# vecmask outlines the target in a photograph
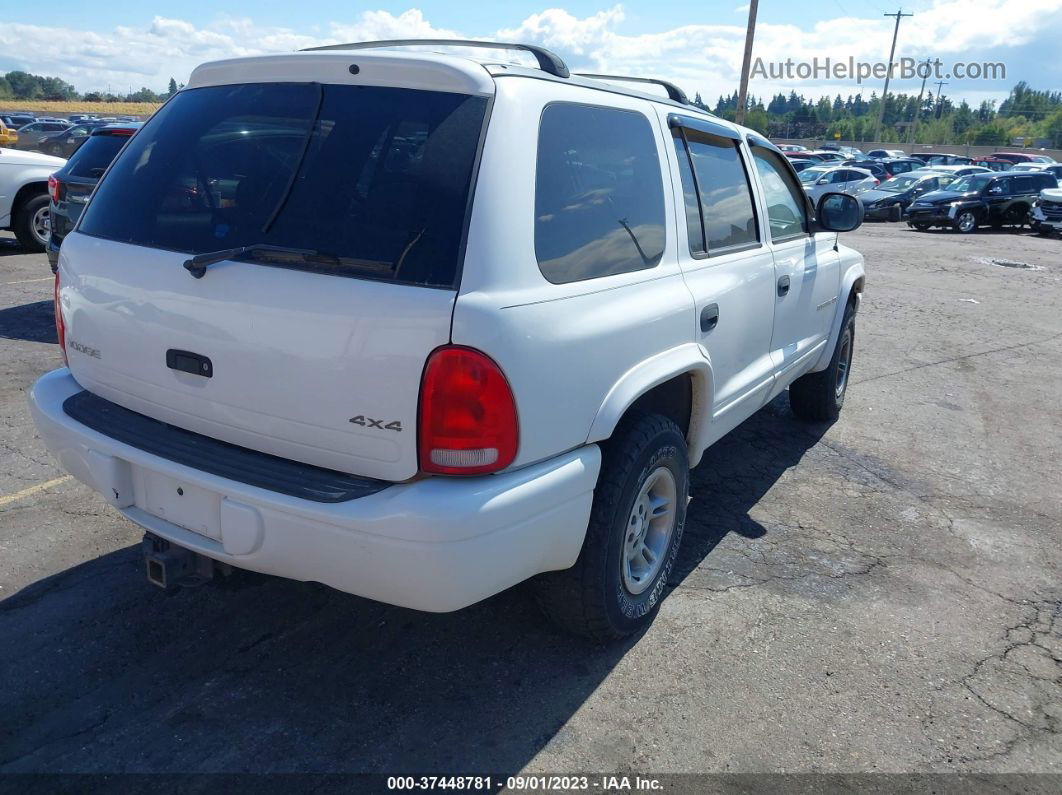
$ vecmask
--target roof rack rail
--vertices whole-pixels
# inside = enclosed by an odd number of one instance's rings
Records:
[[[561,58],[551,51],[533,45],[457,39],[397,39],[327,45],[307,48],[301,51],[340,50],[351,50],[420,45],[476,47],[491,49],[502,49],[524,51],[534,56],[541,70],[560,78],[568,78],[570,74],[568,68]]]
[[[629,76],[583,73],[575,73],[576,76],[594,79],[607,80],[624,81],[659,85],[665,89],[670,99],[679,103],[688,105],[691,104],[687,96],[683,90],[671,82],[660,79]]]

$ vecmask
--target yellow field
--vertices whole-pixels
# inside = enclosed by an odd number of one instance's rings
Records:
[[[120,102],[48,101],[4,100],[2,106],[14,109],[29,111],[39,115],[89,113],[102,116],[129,115],[150,115],[161,105],[154,103]]]

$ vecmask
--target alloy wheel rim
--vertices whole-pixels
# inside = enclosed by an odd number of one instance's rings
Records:
[[[960,216],[959,223],[960,229],[965,232],[972,229],[974,225],[974,218],[972,214],[968,213],[965,213]]]
[[[50,231],[50,214],[48,205],[40,208],[35,212],[31,221],[31,228],[34,236],[41,245],[45,245],[47,243]]]
[[[636,498],[624,529],[624,543],[621,571],[624,586],[633,596],[642,593],[652,584],[662,567],[675,525],[678,492],[675,477],[669,468],[662,466],[655,469],[645,480]]]

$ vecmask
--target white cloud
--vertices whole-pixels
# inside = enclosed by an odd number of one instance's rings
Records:
[[[708,100],[733,91],[737,87],[745,30],[744,19],[728,24],[692,24],[661,31],[633,34],[626,30],[624,7],[617,5],[580,18],[561,8],[551,8],[527,17],[515,26],[493,32],[456,30],[438,26],[415,7],[396,15],[383,10],[362,12],[352,22],[333,21],[320,33],[259,25],[249,18],[221,17],[201,27],[180,19],[156,16],[148,27],[121,26],[106,34],[56,27],[5,23],[0,26],[0,64],[42,74],[57,74],[83,90],[148,86],[161,90],[171,75],[184,82],[194,65],[218,58],[292,50],[324,43],[393,38],[490,38],[539,44],[558,51],[574,68],[663,77],[676,81],[690,92],[700,91]],[[1044,51],[1037,71],[1026,75],[1009,74],[1003,91],[1022,77],[1043,88],[1061,76],[1048,57],[1062,31],[1062,0],[937,0],[901,25],[898,56],[920,57],[939,56],[943,61],[998,60],[1011,53],[1016,58],[1033,43]],[[766,61],[809,60],[813,57],[878,61],[887,57],[893,22],[875,16],[834,18],[803,27],[760,21],[753,55]],[[761,82],[753,81],[749,91],[759,96],[793,88],[812,97],[824,93],[857,93],[857,84]],[[985,91],[988,83],[952,84],[951,94]],[[865,92],[881,89],[877,81],[864,85]]]

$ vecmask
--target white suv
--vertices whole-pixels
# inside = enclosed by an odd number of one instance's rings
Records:
[[[712,444],[788,387],[798,417],[834,419],[844,398],[864,269],[861,255],[839,244],[837,234],[861,223],[862,205],[850,196],[826,193],[813,208],[786,158],[763,137],[700,111],[667,83],[668,98],[573,74],[550,52],[528,47],[541,66],[529,68],[427,52],[389,51],[364,43],[317,51],[207,63],[130,141],[99,184],[75,231],[65,237],[56,278],[56,319],[69,366],[41,377],[31,394],[40,435],[66,468],[144,529],[148,576],[160,586],[202,579],[223,564],[327,585],[374,599],[427,611],[453,611],[535,576],[546,609],[566,627],[603,639],[632,632],[647,620],[662,595],[681,540],[688,496],[688,471]]]

